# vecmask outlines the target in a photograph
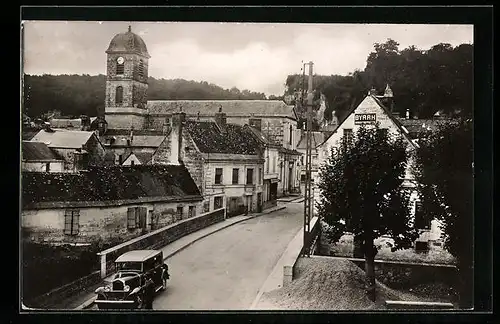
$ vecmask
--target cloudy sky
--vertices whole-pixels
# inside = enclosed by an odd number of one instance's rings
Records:
[[[400,49],[413,45],[423,50],[442,42],[455,46],[464,43],[473,43],[473,25],[406,25],[362,24],[270,24],[240,23],[200,23],[84,22],[28,21],[24,23],[24,72],[30,74],[105,74],[106,55],[105,51],[114,35],[127,30],[129,24],[132,30],[144,39],[151,57],[149,64],[151,77],[171,79],[176,78],[214,83],[224,88],[235,86],[241,90],[245,89],[271,94],[282,95],[287,75],[300,72],[301,60],[314,62],[314,72],[318,74],[338,74],[345,75],[357,69],[364,69],[367,56],[372,51],[374,42],[384,42],[389,37],[400,43]]]

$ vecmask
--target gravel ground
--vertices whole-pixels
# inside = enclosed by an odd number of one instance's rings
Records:
[[[377,282],[377,299],[375,303],[369,300],[366,295],[364,286],[365,272],[348,260],[321,258],[300,258],[296,265],[297,276],[289,286],[269,292],[263,294],[255,309],[278,310],[366,310],[385,309],[384,302],[388,300],[422,301],[422,299],[410,294],[396,291]]]

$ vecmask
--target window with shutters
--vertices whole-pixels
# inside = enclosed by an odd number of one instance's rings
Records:
[[[145,207],[129,207],[127,211],[127,228],[129,229],[133,229],[140,228],[145,229],[147,224],[147,208]]]
[[[215,184],[222,184],[222,175],[223,169],[221,168],[216,168],[215,171]]]
[[[183,206],[178,206],[177,209],[177,218],[178,220],[182,219],[183,215]]]
[[[232,184],[238,184],[239,182],[239,169],[237,168],[233,168],[232,175]]]
[[[255,171],[251,168],[247,169],[247,171],[246,184],[250,185],[254,183],[253,178],[253,171]]]
[[[124,73],[124,63],[117,63],[116,68],[116,74],[119,75],[123,75]]]
[[[139,61],[138,72],[139,78],[143,78],[144,76],[144,63],[142,59]]]
[[[115,103],[117,106],[121,106],[123,103],[123,87],[121,86],[117,86],[119,87],[116,87],[115,99]]]
[[[352,143],[353,137],[353,130],[351,129],[344,129],[343,132],[344,137],[345,141],[345,144],[349,144]]]
[[[69,235],[77,235],[79,232],[79,220],[80,210],[76,209],[67,209],[65,212],[65,219],[64,234]]]
[[[189,206],[188,213],[189,217],[193,217],[196,216],[196,211],[195,206]]]

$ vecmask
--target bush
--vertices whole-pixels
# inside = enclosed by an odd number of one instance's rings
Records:
[[[36,297],[86,276],[99,269],[99,261],[97,253],[122,242],[117,238],[105,242],[100,240],[88,246],[72,246],[68,245],[54,246],[29,242],[23,242],[22,251],[22,295],[24,300],[28,300]]]

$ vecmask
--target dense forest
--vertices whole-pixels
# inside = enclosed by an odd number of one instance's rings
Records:
[[[410,115],[422,118],[428,118],[438,111],[452,114],[456,112],[468,116],[472,115],[473,71],[473,45],[463,44],[455,47],[444,43],[438,44],[427,50],[422,50],[412,46],[400,50],[397,41],[389,39],[384,43],[375,43],[372,52],[368,55],[365,70],[356,70],[346,76],[336,75],[314,75],[315,107],[318,109],[320,93],[324,94],[326,101],[325,119],[331,119],[333,110],[338,118],[343,118],[346,112],[360,101],[372,86],[382,93],[388,83],[393,91],[396,110],[403,113],[409,108]],[[59,111],[66,116],[78,116],[82,114],[93,116],[104,111],[105,84],[106,76],[74,75],[46,75],[40,76],[26,75],[24,79],[24,99],[23,112],[32,117],[39,116],[49,111]],[[148,100],[179,100],[184,99],[201,100],[248,99],[266,99],[265,94],[236,88],[224,89],[219,86],[203,81],[199,82],[180,79],[170,80],[151,78],[149,79]],[[303,88],[307,89],[307,81],[301,73],[287,76],[285,83],[286,88],[284,96],[268,96],[271,100],[281,99]],[[305,109],[298,104],[299,115]]]
[[[400,51],[397,41],[389,39],[384,43],[374,43],[374,50],[368,55],[365,70],[355,70],[347,76],[333,75],[328,76],[320,75],[315,75],[313,79],[313,86],[315,90],[315,102],[317,104],[320,92],[324,94],[326,103],[325,119],[331,119],[333,110],[337,117],[342,119],[347,111],[359,102],[372,86],[382,94],[388,83],[393,91],[396,111],[403,113],[409,108],[410,115],[425,118],[431,117],[438,111],[442,111],[447,114],[459,113],[466,116],[471,116],[473,109],[473,45],[465,44],[454,47],[449,44],[443,43],[435,45],[428,50],[421,50],[412,45]],[[286,80],[286,94],[292,94],[299,89],[307,89],[307,69],[305,78],[300,74],[289,75]],[[299,106],[299,113],[303,113],[304,109]]]
[[[94,116],[104,111],[106,75],[93,76],[87,75],[44,75],[40,76],[32,75],[24,75],[24,99],[23,112],[31,117],[37,117],[49,111],[58,111],[64,116],[72,116],[77,117],[83,114]],[[245,90],[241,91],[235,87],[228,89],[224,89],[218,86],[204,81],[200,82],[177,79],[172,80],[158,79],[150,77],[148,81],[148,100],[181,100],[185,99],[198,100],[266,99],[265,94]]]

